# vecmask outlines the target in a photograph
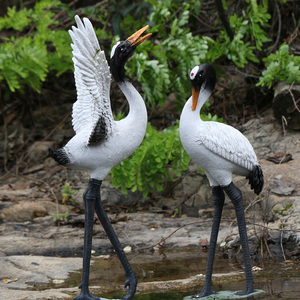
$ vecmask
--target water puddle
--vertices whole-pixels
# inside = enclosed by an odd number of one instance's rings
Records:
[[[128,256],[139,281],[137,294],[135,295],[134,300],[181,300],[187,296],[199,293],[203,284],[206,265],[206,253],[193,249],[185,249],[185,251],[165,251],[160,254],[156,252],[152,254],[148,253],[137,254],[133,253]],[[262,299],[266,300],[277,299],[300,299],[300,263],[297,261],[282,263],[272,261],[265,265],[262,270],[254,272],[255,289],[265,290],[266,294],[249,297],[248,299]],[[121,290],[125,280],[123,269],[117,257],[112,256],[107,259],[99,258],[94,258],[94,262],[91,268],[90,285],[105,287],[100,294],[96,295],[110,299],[120,299],[125,292]],[[213,287],[214,291],[234,291],[243,290],[245,286],[244,274],[242,267],[236,260],[224,258],[218,255],[215,260]],[[81,278],[80,272],[71,274],[69,280],[65,282],[66,287],[73,287],[79,285]],[[111,290],[113,285],[115,290]]]

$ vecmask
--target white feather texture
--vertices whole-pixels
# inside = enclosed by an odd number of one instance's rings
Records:
[[[111,111],[109,94],[110,94],[111,77],[109,67],[104,53],[101,49],[91,23],[87,18],[83,18],[84,26],[83,24],[77,15],[75,18],[78,29],[73,26],[69,33],[73,42],[71,45],[73,50],[74,74],[77,93],[77,101],[73,104],[72,120],[72,124],[76,134],[83,130],[88,130],[91,132],[95,128],[100,116],[103,116],[109,135],[113,125],[113,117]],[[88,144],[89,136],[86,136],[85,144]]]
[[[207,121],[209,122],[202,121],[200,117],[200,109],[207,99],[209,95],[204,90],[200,94],[196,110],[192,111],[192,96],[186,103],[181,114],[179,131],[180,133],[180,138],[184,148],[194,162],[198,164],[200,168],[204,170],[209,180],[211,186],[226,186],[230,184],[232,180],[232,174],[248,176],[255,165],[258,165],[257,157],[252,146],[246,137],[236,129],[231,126],[222,123]]]
[[[73,104],[72,122],[76,135],[63,147],[63,151],[66,155],[68,160],[68,166],[77,169],[83,169],[90,173],[91,178],[103,180],[112,168],[133,153],[141,143],[145,134],[147,123],[147,112],[145,104],[141,96],[129,81],[118,82],[119,87],[125,96],[129,104],[129,112],[126,118],[119,121],[115,121],[112,114],[110,100],[110,89],[111,79],[110,70],[103,51],[101,51],[98,41],[91,23],[87,18],[83,18],[83,24],[78,16],[75,16],[77,27],[73,27],[69,32],[72,39],[73,59],[75,69],[74,73],[77,92],[77,101]]]
[[[257,162],[256,156],[254,152],[253,148],[249,141],[236,129],[230,126],[221,123],[213,122],[203,122],[201,128],[198,132],[198,138],[197,142],[204,145],[207,149],[234,163],[251,171],[253,167]]]

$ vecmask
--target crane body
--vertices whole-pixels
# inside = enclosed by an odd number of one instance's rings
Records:
[[[91,133],[90,129],[83,129],[70,140],[63,149],[69,159],[69,163],[65,164],[72,168],[85,170],[89,172],[91,177],[100,180],[105,179],[111,169],[133,153],[141,143],[145,134],[147,123],[147,112],[142,98],[138,92],[133,87],[129,81],[126,81],[118,84],[126,99],[130,99],[130,107],[134,105],[134,109],[130,109],[128,116],[122,120],[113,122],[110,135],[108,139],[104,139],[100,144],[90,145],[87,139]],[[92,158],[97,158],[96,160]]]
[[[124,286],[129,288],[127,294],[121,299],[132,300],[135,293],[137,284],[137,279],[124,252],[117,236],[112,226],[101,202],[100,191],[102,182],[113,167],[129,156],[138,148],[144,137],[147,124],[147,111],[144,101],[141,96],[125,76],[124,65],[133,54],[136,47],[152,34],[141,36],[148,26],[143,27],[124,41],[117,42],[112,48],[109,67],[104,53],[101,49],[91,22],[86,18],[81,21],[79,17],[75,16],[77,27],[73,26],[69,33],[72,39],[75,84],[77,92],[77,101],[73,104],[72,123],[76,135],[62,148],[58,149],[49,148],[50,155],[59,163],[68,167],[87,171],[90,175],[88,186],[83,196],[85,208],[85,230],[83,256],[83,264],[82,281],[80,285],[81,293],[73,299],[80,300],[94,300],[101,299],[90,294],[89,289],[89,279],[94,213],[96,213],[114,248],[125,271],[126,280]],[[110,95],[111,73],[129,103],[129,113],[125,118],[119,121],[114,121],[110,103]]]
[[[202,64],[193,68],[190,73],[190,79],[192,83],[192,95],[185,104],[181,114],[179,128],[180,138],[183,146],[190,157],[195,162],[204,170],[212,188],[212,194],[214,209],[214,214],[208,256],[205,281],[204,287],[200,293],[192,297],[195,298],[200,298],[216,293],[211,289],[212,281],[212,272],[217,240],[225,196],[224,192],[229,196],[235,208],[245,265],[246,283],[246,289],[238,293],[242,295],[246,295],[254,292],[251,265],[242,195],[241,191],[236,187],[232,181],[232,174],[244,176],[249,179],[249,183],[256,194],[260,193],[263,187],[264,182],[263,173],[253,148],[247,138],[241,133],[231,126],[216,122],[201,120],[200,114],[200,110],[211,94],[215,86],[216,80],[216,75],[212,66],[208,64]]]

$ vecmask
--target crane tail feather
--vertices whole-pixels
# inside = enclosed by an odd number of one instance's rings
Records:
[[[66,152],[63,148],[59,149],[54,149],[50,147],[48,149],[50,155],[54,160],[60,164],[65,166],[66,165],[70,164],[70,160]]]
[[[250,186],[251,184],[251,189],[258,195],[259,195],[263,188],[264,183],[264,179],[263,172],[260,166],[261,165],[255,165],[252,170],[250,174],[247,178],[249,181]]]

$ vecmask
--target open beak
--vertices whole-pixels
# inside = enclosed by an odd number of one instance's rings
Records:
[[[193,112],[195,110],[197,105],[198,99],[200,93],[200,89],[196,89],[194,86],[192,89],[192,108]]]
[[[140,44],[147,39],[153,34],[151,33],[150,33],[144,36],[140,37],[149,26],[150,25],[146,25],[146,26],[140,29],[129,37],[128,36],[127,40],[131,45],[136,46]]]

